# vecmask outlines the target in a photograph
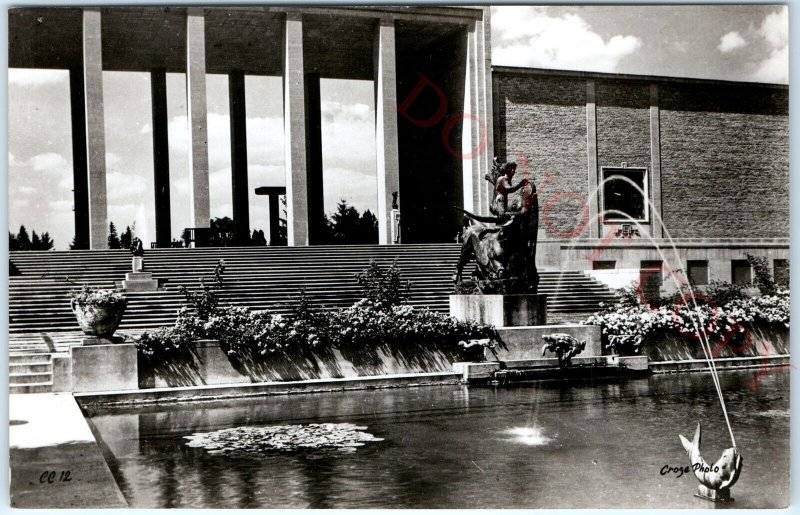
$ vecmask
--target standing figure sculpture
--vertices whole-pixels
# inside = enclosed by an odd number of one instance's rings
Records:
[[[457,290],[462,288],[463,268],[474,258],[477,265],[473,276],[474,288],[483,293],[537,293],[539,278],[535,262],[538,225],[538,201],[534,184],[526,177],[514,183],[514,177],[517,167],[516,162],[502,163],[495,157],[492,169],[484,178],[493,185],[495,195],[490,206],[491,216],[480,216],[461,209],[465,216],[461,239],[462,247],[454,278]]]

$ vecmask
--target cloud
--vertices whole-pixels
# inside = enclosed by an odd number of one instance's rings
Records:
[[[334,101],[322,101],[320,106],[322,117],[328,121],[338,120],[336,121],[370,121],[374,120],[374,113],[368,104],[358,103],[345,103]]]
[[[761,36],[765,38],[770,45],[777,48],[782,47],[788,44],[788,7],[784,6],[780,11],[767,15],[763,21],[758,31]]]
[[[576,14],[566,14],[559,16],[550,16],[542,7],[494,7],[492,17],[493,63],[498,65],[571,69],[613,72],[621,59],[634,53],[643,44],[636,36],[618,34],[605,39],[593,30],[585,20]]]
[[[789,67],[788,22],[788,7],[784,6],[777,12],[771,13],[765,17],[757,32],[762,37],[768,48],[769,55],[758,63],[752,78],[759,82],[788,83]]]
[[[19,86],[28,88],[32,88],[42,86],[67,82],[69,78],[69,72],[65,70],[20,69],[18,68],[9,68],[8,73],[8,79],[9,85]]]
[[[369,209],[375,213],[377,209],[377,180],[374,175],[370,176],[355,170],[339,167],[326,169],[325,174],[324,202],[327,212],[333,211],[339,200],[344,199],[359,210]]]
[[[148,123],[146,123],[141,127],[140,132],[142,134],[148,134],[152,133],[152,126]]]
[[[736,31],[732,31],[722,36],[718,46],[718,50],[723,53],[728,53],[747,45],[747,41]]]
[[[105,158],[106,156],[106,168],[109,170],[121,164],[123,160],[118,154],[111,152],[107,152]]]
[[[38,191],[38,189],[33,187],[27,186],[21,186],[17,188],[19,192],[25,194],[30,194],[34,193]]]
[[[73,200],[55,200],[49,202],[48,205],[53,212],[66,211],[72,211],[73,205]]]
[[[678,41],[674,41],[672,44],[673,48],[679,52],[684,53],[686,53],[689,49],[689,42],[685,40],[682,40]]]
[[[108,172],[106,176],[108,198],[112,200],[128,199],[135,196],[144,194],[147,190],[147,185],[144,178],[138,175],[133,175],[114,171]]]
[[[51,152],[46,152],[32,157],[29,162],[34,171],[42,172],[52,174],[60,174],[71,169],[71,163],[59,153]]]
[[[757,68],[753,76],[753,79],[760,82],[779,83],[788,83],[789,46],[787,45],[779,49],[772,49],[769,57],[759,63]]]

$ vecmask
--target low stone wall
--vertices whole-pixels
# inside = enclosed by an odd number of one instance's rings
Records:
[[[337,349],[294,356],[275,355],[266,358],[249,356],[227,355],[216,340],[201,340],[191,354],[181,361],[153,366],[139,356],[139,388],[183,387],[205,385],[258,383],[262,382],[365,377],[396,374],[408,374],[452,371],[452,363],[465,359],[462,353],[452,347],[410,343],[401,348],[378,346],[373,348]]]
[[[487,361],[529,360],[542,357],[542,349],[544,342],[542,337],[547,334],[560,333],[566,333],[579,340],[586,341],[586,347],[579,355],[583,357],[590,356],[599,356],[604,354],[601,344],[601,330],[600,326],[569,324],[559,325],[497,328],[497,331],[502,342],[493,349],[486,349],[485,356]],[[554,358],[555,354],[548,350],[543,357]]]
[[[716,358],[749,357],[758,357],[790,354],[789,333],[789,328],[783,327],[767,326],[758,324],[754,326],[745,325],[746,332],[731,341],[711,342],[712,355]],[[656,337],[652,336],[646,338],[643,342],[643,352],[651,362],[674,361],[680,361],[698,359],[706,359],[699,340],[687,338],[671,333]]]

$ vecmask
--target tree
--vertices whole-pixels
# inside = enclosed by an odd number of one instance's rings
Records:
[[[40,246],[40,250],[48,250],[53,249],[54,243],[50,236],[48,232],[43,232],[41,236]]]
[[[121,247],[120,241],[117,232],[115,225],[112,220],[109,225],[108,246],[109,249],[120,249]]]
[[[41,250],[49,250],[53,248],[54,243],[50,237],[48,232],[44,232],[40,235],[34,230],[29,238],[28,232],[22,225],[18,234],[9,231],[9,251],[16,251]]]
[[[31,241],[28,233],[24,225],[21,225],[17,238],[18,246],[19,246],[18,250],[31,250]]]
[[[228,217],[223,217],[221,218],[215,218],[210,221],[211,232],[209,240],[209,245],[213,247],[224,247],[236,245],[236,229],[233,220]]]
[[[132,244],[133,238],[133,234],[130,226],[126,226],[126,230],[121,234],[119,239],[121,248],[130,249]]]
[[[253,230],[251,240],[251,244],[255,246],[265,246],[267,243],[265,235],[263,230]]]
[[[359,243],[369,244],[370,243],[378,243],[378,221],[375,215],[368,209],[364,211],[361,217],[360,224],[360,233],[361,241]]]
[[[325,215],[325,229],[320,242],[322,244],[363,244],[378,243],[378,225],[377,218],[367,209],[362,215],[353,206],[349,206],[346,200],[340,200],[334,213],[329,217]]]

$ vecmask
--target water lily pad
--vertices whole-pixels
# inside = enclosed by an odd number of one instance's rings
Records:
[[[218,455],[242,454],[249,455],[262,455],[270,453],[313,452],[328,452],[351,453],[369,442],[375,442],[384,440],[364,431],[368,427],[345,423],[325,423],[323,424],[291,425],[259,427],[246,426],[224,429],[206,433],[196,433],[185,437],[187,447],[204,448],[209,454]]]

